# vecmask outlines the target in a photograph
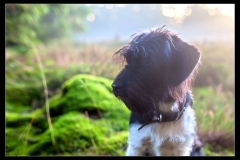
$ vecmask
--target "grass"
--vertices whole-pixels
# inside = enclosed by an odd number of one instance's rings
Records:
[[[234,153],[235,131],[234,96],[234,95],[220,90],[216,90],[210,87],[203,87],[201,88],[195,88],[193,91],[194,95],[194,108],[196,113],[197,125],[197,130],[201,140],[205,144],[207,153],[211,151],[220,152],[223,154],[222,150],[227,149],[233,153]]]
[[[194,95],[195,101],[197,101],[194,105],[197,115],[197,119],[200,123],[199,122],[198,128],[203,131],[208,131],[210,127],[212,131],[217,131],[215,132],[221,131],[230,132],[234,133],[234,98],[232,94],[228,94],[222,91],[217,91],[212,88],[208,87],[209,88],[198,88],[194,89]]]

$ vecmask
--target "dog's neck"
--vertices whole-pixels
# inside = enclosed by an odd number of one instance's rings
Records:
[[[184,103],[183,103],[176,101],[165,103],[161,102],[160,101],[158,109],[160,110],[154,112],[155,114],[155,116],[151,122],[143,124],[139,129],[139,130],[145,126],[145,125],[156,122],[160,123],[165,122],[167,122],[176,121],[180,119],[187,106],[192,106],[192,101],[191,92],[190,92],[188,93],[187,94],[186,99]]]
[[[158,104],[158,109],[160,113],[165,114],[173,112],[180,112],[183,108],[183,107],[188,105],[186,104],[190,104],[191,107],[192,103],[192,96],[191,91],[190,91],[186,93],[186,97],[184,98],[184,102],[182,102],[175,100],[174,102],[174,100],[170,102],[161,102],[161,100]]]
[[[163,113],[178,112],[179,111],[179,107],[178,103],[173,101],[174,102],[163,103],[165,102],[159,102],[158,106],[159,112]]]

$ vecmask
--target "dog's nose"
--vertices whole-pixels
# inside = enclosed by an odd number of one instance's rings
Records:
[[[121,89],[120,85],[118,85],[114,83],[112,85],[113,91],[116,96],[118,95]]]
[[[114,90],[119,90],[121,87],[118,85],[114,83],[111,85]]]

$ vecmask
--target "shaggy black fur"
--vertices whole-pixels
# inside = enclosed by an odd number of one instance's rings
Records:
[[[114,95],[123,101],[128,108],[132,111],[130,119],[130,123],[138,123],[142,124],[151,123],[155,114],[159,115],[159,102],[170,102],[174,101],[179,103],[180,106],[193,101],[189,95],[190,87],[198,66],[200,58],[200,54],[196,48],[183,41],[175,34],[167,30],[162,27],[143,31],[134,35],[134,37],[130,43],[119,50],[115,54],[115,56],[119,55],[125,65],[125,66],[115,79],[112,85]],[[203,155],[202,146],[196,134],[194,145],[190,156]]]
[[[140,115],[146,123],[152,121],[155,113],[159,113],[158,108],[158,102],[167,102],[176,101],[180,103],[184,103],[186,99],[187,93],[190,89],[191,83],[198,63],[200,58],[200,54],[196,48],[183,41],[175,34],[162,28],[157,28],[150,30],[146,30],[136,34],[132,41],[114,54],[120,56],[125,64],[125,68],[121,71],[115,79],[112,85],[114,95],[123,101],[128,108],[134,113]]]

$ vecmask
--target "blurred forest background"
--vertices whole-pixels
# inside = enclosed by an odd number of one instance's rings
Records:
[[[202,54],[202,64],[193,87],[194,101],[194,107],[196,111],[197,125],[197,131],[203,144],[206,156],[235,156],[235,116],[234,112],[235,96],[234,25],[234,14],[235,8],[234,4],[204,4],[198,5],[178,4],[164,5],[156,4],[16,4],[5,4],[5,38],[6,50],[5,55],[6,95],[5,108],[6,126],[5,130],[6,136],[6,155],[66,155],[97,156],[101,155],[118,156],[123,156],[127,145],[129,111],[123,104],[113,96],[111,89],[111,83],[122,67],[112,56],[118,49],[130,41],[131,35],[139,30],[159,26],[167,25],[167,29],[177,32],[181,38],[197,47]]]

